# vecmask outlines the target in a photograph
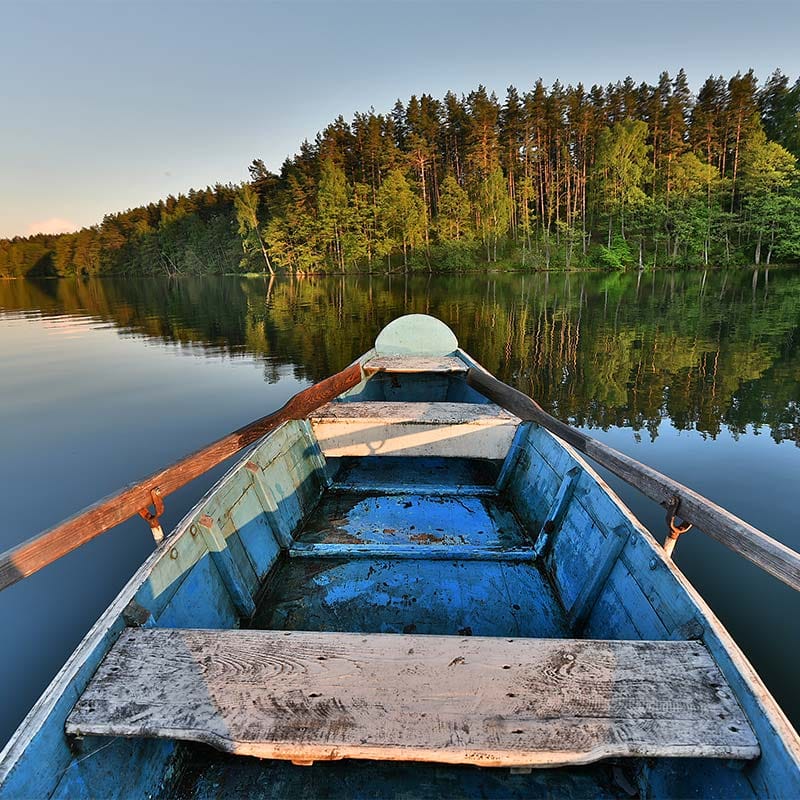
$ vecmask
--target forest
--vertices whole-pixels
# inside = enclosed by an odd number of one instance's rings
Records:
[[[250,180],[240,185],[220,184],[105,217],[100,224],[73,233],[0,239],[0,277],[26,276],[267,273],[426,272],[498,269],[606,269],[754,265],[800,262],[800,83],[777,71],[761,86],[752,70],[732,77],[710,76],[693,95],[683,69],[674,78],[664,71],[654,85],[626,80],[604,87],[537,83],[524,93],[511,86],[502,101],[482,86],[460,97],[449,91],[441,100],[424,93],[396,103],[389,113],[357,113],[350,123],[340,116],[272,173],[259,158],[249,165]]]

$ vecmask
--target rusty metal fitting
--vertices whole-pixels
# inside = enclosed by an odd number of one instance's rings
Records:
[[[159,543],[163,540],[164,536],[159,517],[164,513],[164,502],[159,487],[155,487],[150,491],[153,511],[146,507],[137,512],[149,525],[155,541]]]
[[[680,503],[680,498],[676,495],[672,495],[666,505],[666,520],[668,528],[667,536],[663,546],[666,555],[671,557],[678,539],[683,534],[687,532],[693,527],[692,523],[677,520],[676,516]]]

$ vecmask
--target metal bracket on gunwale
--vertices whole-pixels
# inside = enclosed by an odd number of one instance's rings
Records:
[[[676,520],[676,516],[680,502],[678,495],[672,495],[666,504],[666,520],[668,527],[668,532],[663,547],[665,554],[669,557],[671,557],[678,539],[683,534],[687,532],[693,527],[691,523],[683,521],[680,522]]]
[[[149,525],[156,544],[160,544],[164,537],[159,517],[164,513],[164,502],[159,487],[155,487],[150,491],[153,509],[152,513],[147,507],[140,509],[138,513]]]

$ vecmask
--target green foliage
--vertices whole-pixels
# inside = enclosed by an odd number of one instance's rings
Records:
[[[709,225],[708,205],[703,198],[690,197],[675,205],[672,210],[671,217],[673,240],[673,260],[677,262],[682,253],[684,263],[689,264],[698,262],[701,258],[704,246],[707,240]]]
[[[797,162],[794,156],[777,142],[769,141],[760,126],[755,128],[742,149],[742,181],[747,192],[759,195],[769,194],[790,187],[797,178]]]
[[[18,277],[44,275],[67,276],[71,275],[128,274],[135,275],[220,273],[240,271],[241,240],[237,233],[234,208],[235,187],[218,185],[203,190],[168,198],[158,203],[105,217],[100,225],[57,236],[40,235],[0,241],[0,276]]]
[[[414,194],[402,171],[397,169],[391,171],[378,190],[377,199],[377,217],[379,234],[378,243],[378,252],[388,256],[394,251],[402,248],[404,265],[407,269],[409,250],[421,244],[424,238],[425,224],[424,210],[421,199]]]
[[[470,238],[473,233],[472,210],[468,194],[458,183],[452,174],[448,174],[442,183],[440,190],[436,230],[442,242],[454,242]]]
[[[234,198],[234,204],[238,226],[238,232],[244,238],[249,236],[253,231],[257,230],[259,224],[257,214],[259,202],[259,198],[254,188],[249,184],[244,184],[239,190]]]
[[[775,205],[772,219],[774,235],[770,239],[767,262],[768,264],[773,251],[779,260],[796,263],[800,263],[800,194],[774,198]]]
[[[238,232],[242,239],[242,248],[244,256],[240,263],[243,271],[248,271],[252,264],[254,255],[259,259],[264,259],[259,263],[266,267],[270,273],[274,273],[262,237],[258,215],[259,197],[254,187],[250,184],[243,184],[234,197],[234,206],[238,228]]]
[[[590,254],[590,261],[595,267],[607,270],[620,270],[632,265],[635,260],[628,241],[619,236],[613,238],[611,246],[598,245],[591,249]]]
[[[322,162],[321,171],[317,193],[317,204],[318,212],[317,221],[319,241],[328,254],[330,260],[335,267],[344,270],[345,262],[349,255],[347,251],[345,237],[352,227],[352,213],[348,189],[344,171],[328,158]]]
[[[743,206],[747,212],[746,225],[754,239],[754,263],[761,264],[764,241],[768,242],[767,264],[771,259],[773,252],[785,253],[794,251],[795,231],[800,225],[796,212],[798,173],[796,160],[792,154],[776,142],[768,141],[760,126],[749,139],[742,151],[742,185],[745,191]]]
[[[704,162],[693,152],[686,152],[679,156],[672,165],[670,179],[672,192],[683,200],[707,194],[718,180],[718,175],[714,167]]]
[[[647,145],[648,128],[646,123],[640,120],[627,119],[616,123],[610,128],[603,129],[600,134],[595,167],[595,187],[599,203],[609,217],[609,232],[614,215],[620,215],[622,239],[625,239],[625,213],[647,202],[644,186],[650,176],[651,168],[649,156],[651,147]]]
[[[480,267],[478,260],[480,251],[480,243],[472,240],[460,239],[442,242],[431,246],[429,258],[431,263],[435,264],[438,270],[449,271],[466,271],[475,269]]]
[[[479,228],[486,253],[486,262],[497,261],[498,243],[507,233],[511,217],[511,201],[508,195],[506,182],[501,169],[498,165],[481,181],[478,206],[479,220]]]
[[[800,151],[800,84],[776,72],[760,90],[753,72],[708,79],[693,100],[683,70],[673,78],[663,72],[654,86],[627,80],[604,87],[537,83],[524,93],[510,86],[503,102],[482,86],[460,98],[449,91],[441,101],[426,93],[396,104],[389,114],[357,113],[350,124],[340,115],[272,174],[258,158],[249,165],[250,181],[240,186],[219,185],[106,217],[98,225],[61,236],[38,236],[0,241],[0,276],[255,272],[279,270],[295,273],[389,269],[401,259],[405,269],[532,268],[569,269],[591,263],[610,270],[627,266],[732,265],[797,259],[797,201],[800,185],[796,159]]]

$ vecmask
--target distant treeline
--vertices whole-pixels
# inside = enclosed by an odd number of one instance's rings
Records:
[[[674,79],[663,72],[655,86],[629,79],[603,88],[537,84],[526,93],[510,87],[503,102],[481,87],[460,98],[450,91],[441,101],[427,94],[397,103],[389,114],[357,113],[351,123],[340,117],[283,163],[280,175],[271,174],[259,158],[250,164],[251,181],[240,186],[219,185],[104,218],[102,224],[60,236],[41,235],[0,241],[0,275],[191,273],[270,271],[462,270],[490,266],[550,268],[753,264],[800,261],[800,84],[776,71],[760,89],[752,71],[728,79],[711,76],[694,97],[682,69]]]

